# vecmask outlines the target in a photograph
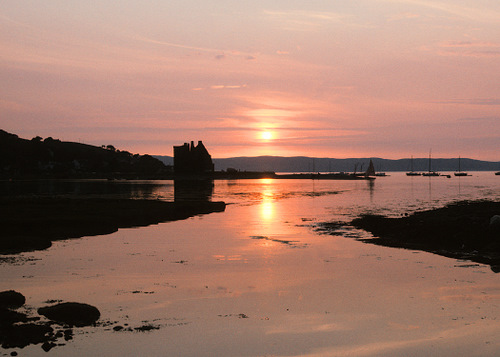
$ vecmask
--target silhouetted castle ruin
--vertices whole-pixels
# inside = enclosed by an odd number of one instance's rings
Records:
[[[214,165],[211,156],[201,141],[197,141],[199,145],[195,146],[192,140],[191,144],[185,143],[181,146],[174,146],[174,173],[193,174],[212,173],[214,170]]]

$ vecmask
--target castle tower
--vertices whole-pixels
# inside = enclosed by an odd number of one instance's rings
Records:
[[[201,141],[195,146],[192,140],[191,144],[185,143],[181,146],[174,146],[174,173],[195,174],[199,174],[214,172],[214,165],[210,154]]]

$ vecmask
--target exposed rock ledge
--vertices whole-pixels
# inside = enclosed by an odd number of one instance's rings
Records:
[[[459,259],[465,259],[491,265],[492,271],[500,272],[500,224],[494,217],[500,215],[500,202],[482,201],[464,201],[448,205],[442,208],[414,213],[414,214],[398,218],[390,218],[378,215],[364,215],[352,221],[350,225],[367,231],[373,234],[373,238],[361,240],[369,243],[386,246],[421,250]],[[333,234],[344,225],[325,223],[318,228],[327,233]]]

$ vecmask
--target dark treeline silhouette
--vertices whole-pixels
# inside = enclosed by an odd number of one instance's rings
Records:
[[[44,139],[38,136],[30,140],[20,138],[16,135],[0,130],[0,178],[155,178],[168,173],[170,169],[157,159],[149,155],[140,155],[118,150],[112,145],[104,145],[100,147],[74,142],[65,142],[49,137]]]

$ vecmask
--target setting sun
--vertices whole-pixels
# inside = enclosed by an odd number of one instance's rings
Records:
[[[265,131],[261,133],[261,138],[264,140],[270,140],[274,137],[273,136],[272,132],[268,131]]]

